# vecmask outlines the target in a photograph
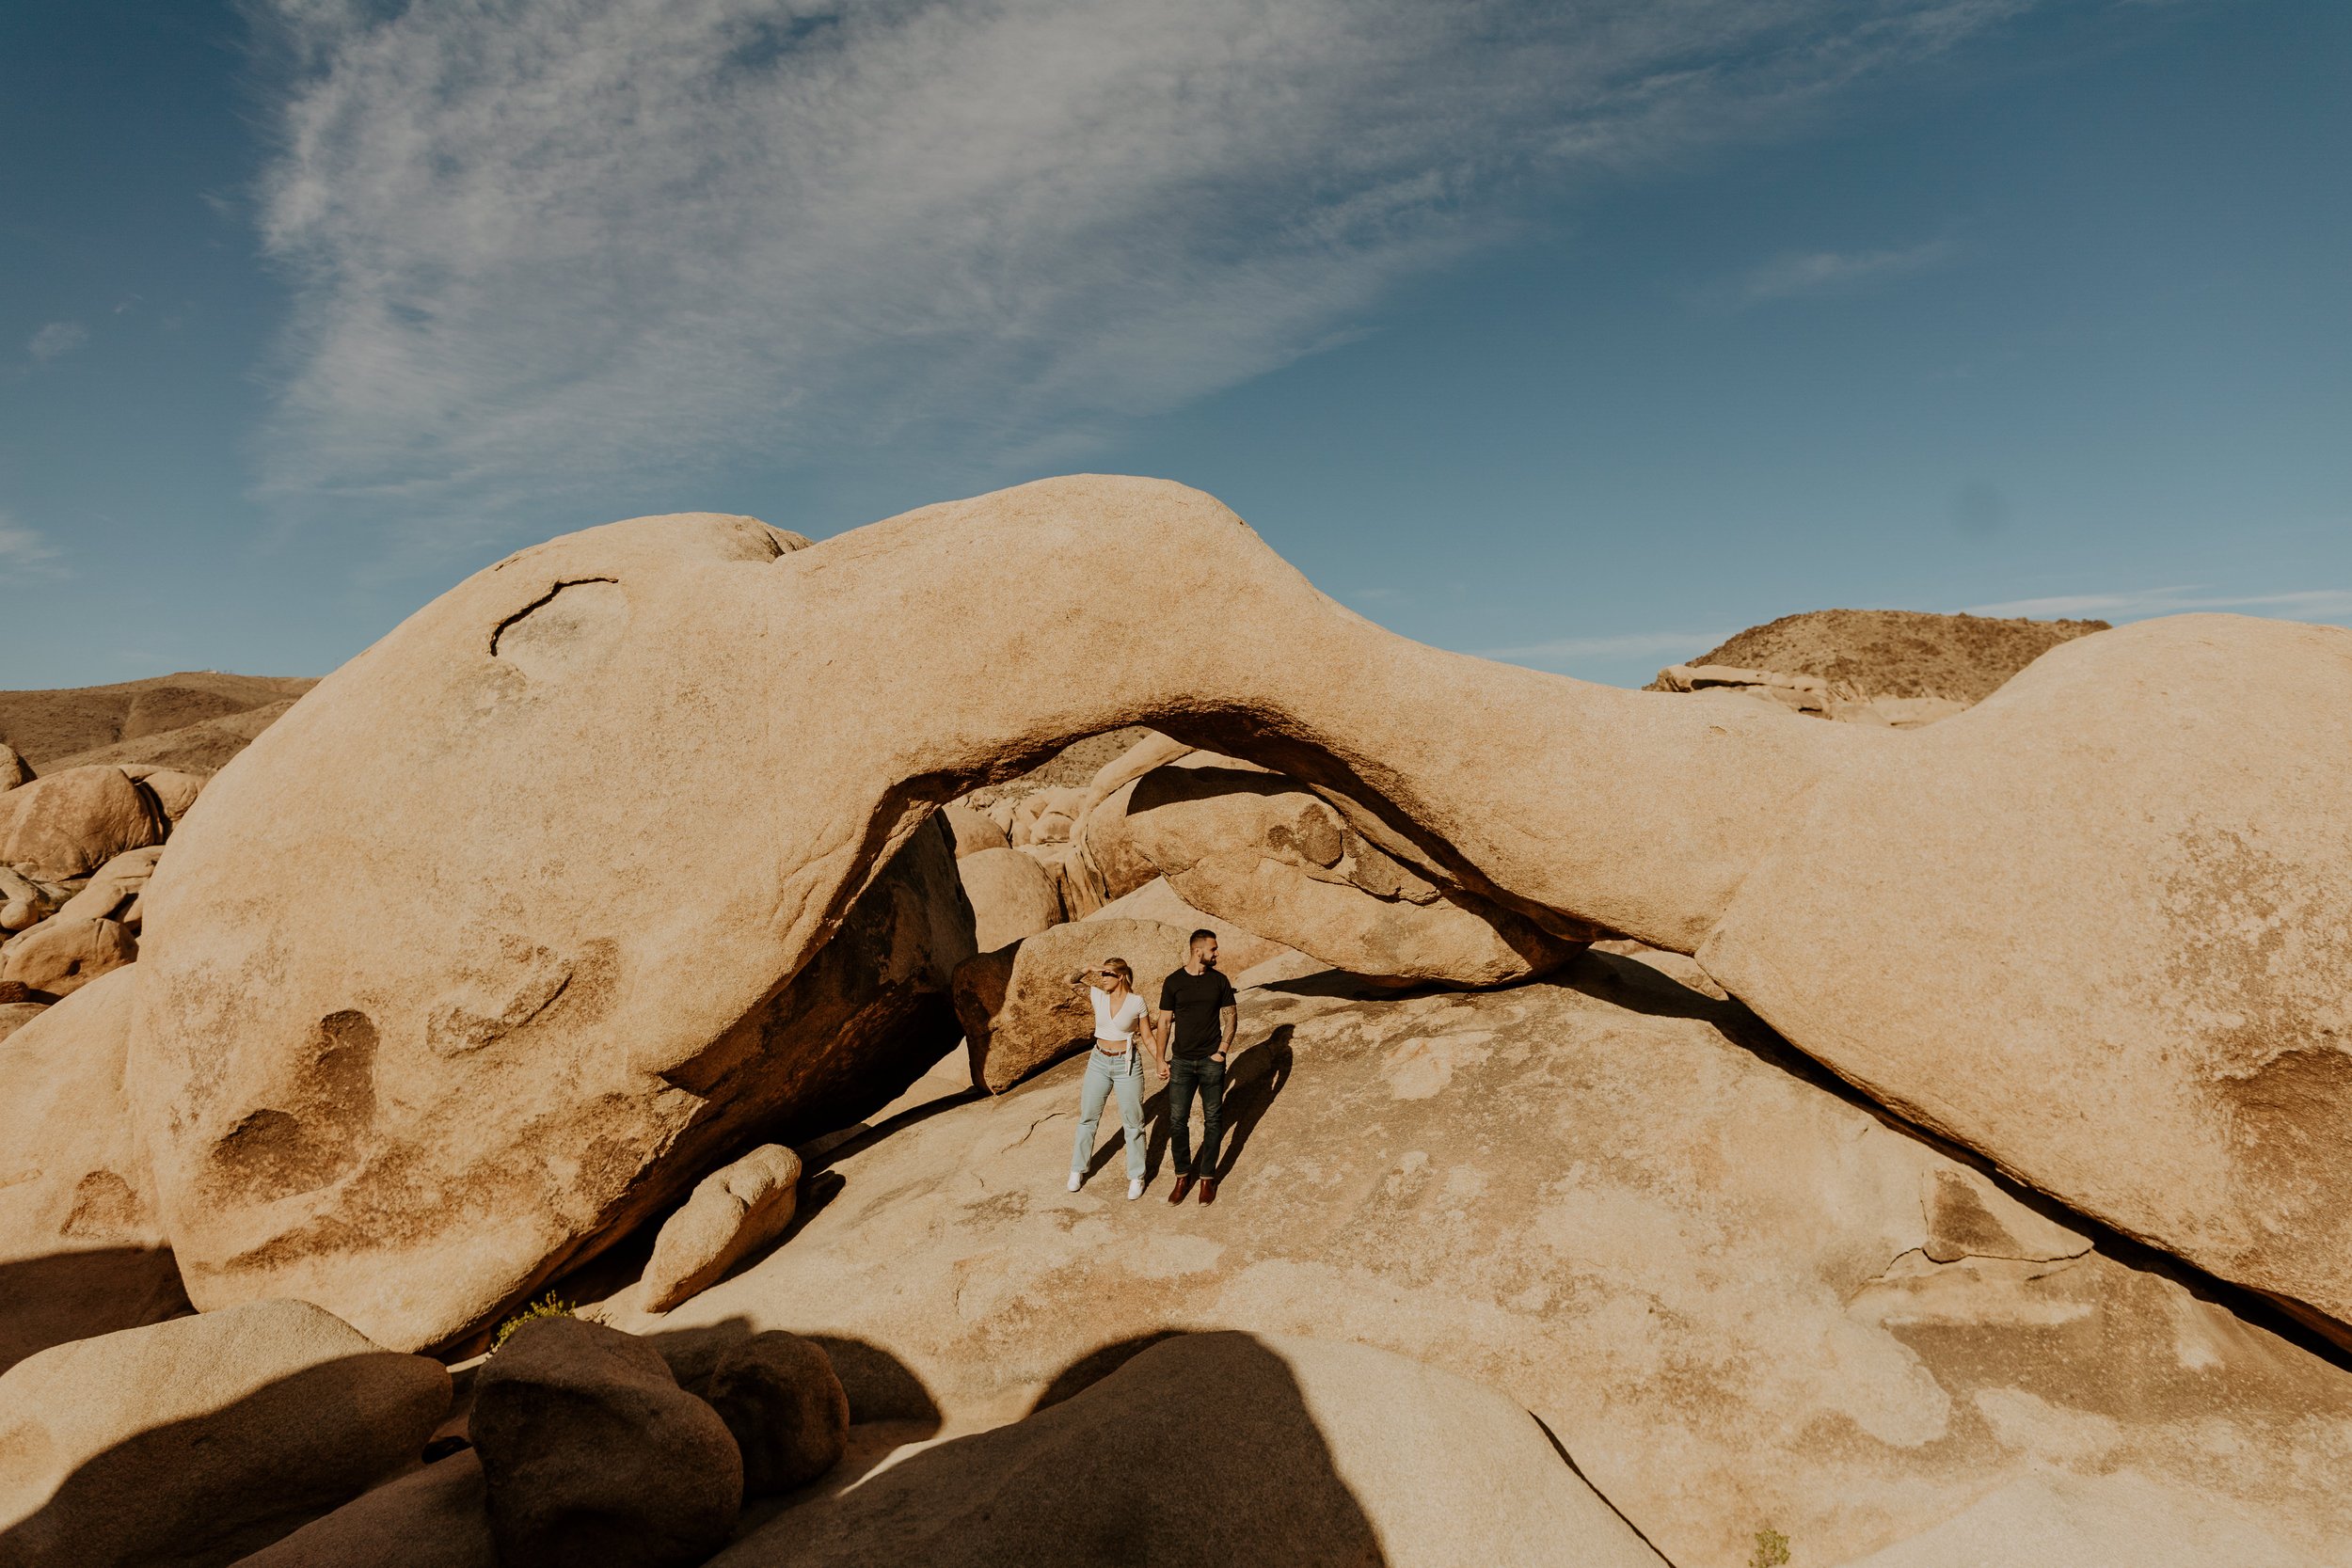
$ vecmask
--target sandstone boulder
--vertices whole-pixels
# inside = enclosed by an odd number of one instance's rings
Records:
[[[684,1206],[663,1223],[643,1277],[643,1300],[647,1310],[665,1310],[706,1288],[743,1257],[782,1234],[791,1221],[803,1163],[792,1149],[777,1145],[763,1145],[703,1179]]]
[[[0,790],[11,789],[34,780],[36,774],[21,754],[4,742],[0,742]]]
[[[723,1354],[698,1393],[721,1415],[741,1453],[746,1497],[772,1496],[787,1492],[834,1469],[846,1451],[850,1414],[848,1398],[824,1349],[808,1340],[779,1330],[755,1335]]]
[[[661,1356],[644,1341],[598,1324],[564,1316],[533,1320],[516,1330],[478,1373],[470,1427],[485,1480],[488,1516],[501,1568],[677,1568],[703,1561],[726,1540],[741,1504],[743,1469],[734,1440],[712,1406],[678,1387]]]
[[[0,1041],[0,1370],[53,1345],[155,1323],[189,1310],[174,1259],[154,1211],[147,1167],[133,1136],[121,1089],[136,969],[115,971],[23,1022]]]
[[[8,940],[0,949],[0,979],[20,982],[34,991],[62,998],[105,974],[134,962],[137,956],[137,942],[119,921],[101,918],[71,919],[62,911]]]
[[[36,1001],[0,1001],[0,1042],[4,1042],[18,1030],[40,1015],[51,1004]],[[22,990],[17,982],[0,982],[0,986],[15,986]]]
[[[1086,800],[1085,788],[1061,786],[1040,789],[1020,799],[1014,805],[1009,831],[1010,843],[1016,847],[1033,845],[1067,843]]]
[[[857,1121],[952,1049],[961,1033],[946,990],[954,966],[972,953],[972,922],[944,824],[925,823],[858,897],[816,958],[737,1022],[643,1086],[649,1057],[625,1055],[559,1070],[540,1056],[606,1019],[626,994],[615,949],[600,938],[575,944],[549,932],[529,988],[511,997],[440,983],[445,1006],[421,1019],[371,988],[352,994],[361,1005],[316,1020],[312,1053],[267,1091],[261,1116],[226,1128],[169,1228],[193,1298],[208,1307],[265,1278],[331,1297],[388,1339],[414,1348],[446,1342],[492,1321],[567,1265],[672,1205],[712,1151],[743,1145],[755,1129],[793,1138]],[[417,1118],[395,1096],[439,1101],[459,1083],[501,1085],[438,1119]],[[677,974],[702,974],[736,950],[705,933],[676,953]],[[375,1019],[407,1017],[420,1032],[404,1051],[386,1041]],[[228,1246],[239,1235],[248,1240],[216,1267],[190,1266],[188,1247]],[[279,1230],[296,1238],[277,1251],[248,1250]],[[429,1203],[409,1172],[435,1172]],[[395,1231],[383,1216],[410,1212],[414,1227]],[[352,951],[374,954],[363,931],[351,931]],[[148,932],[155,931],[155,889],[150,884]]]
[[[483,1472],[478,1454],[469,1449],[372,1490],[238,1562],[238,1568],[501,1568],[488,1523]]]
[[[436,1361],[383,1350],[331,1315],[304,1302],[256,1303],[56,1346],[17,1364],[0,1378],[0,1562],[14,1568],[77,1568],[80,1564],[226,1563],[286,1533],[414,1459],[452,1399],[449,1373]]]
[[[1051,875],[1032,857],[1015,848],[982,849],[962,857],[956,863],[963,889],[974,911],[976,949],[990,952],[1061,923],[1065,915]]]
[[[1040,1068],[1087,1048],[1093,1037],[1093,1015],[1086,988],[1070,984],[1071,974],[1114,957],[1124,958],[1134,970],[1135,987],[1149,1006],[1156,1006],[1161,980],[1185,961],[1190,930],[1144,920],[1099,918],[1052,927],[1014,946],[978,955],[959,969],[954,978],[955,1005],[963,1028],[975,1085],[998,1094]]]
[[[1037,1568],[1090,1568],[1103,1563],[1284,1563],[1317,1568],[1579,1565],[1582,1568],[1663,1568],[1662,1560],[1581,1478],[1525,1411],[1493,1391],[1375,1348],[1302,1338],[1211,1333],[1177,1337],[1145,1350],[1085,1390],[1015,1423],[919,1454],[836,1498],[795,1510],[717,1558],[714,1568],[824,1568],[915,1561],[945,1568],[1020,1563]],[[1154,1483],[1136,1484],[1136,1444],[1212,1470],[1206,1477],[1174,1467]]]
[[[85,878],[117,855],[163,841],[170,826],[155,798],[114,766],[70,768],[0,795],[0,861],[39,880],[58,881]]]
[[[1056,899],[1067,919],[1081,919],[1098,911],[1108,899],[1101,879],[1077,845],[1067,841],[1038,843],[1020,847],[1018,852],[1031,858],[1046,874],[1054,889]]]
[[[211,776],[211,772],[154,766],[147,764],[130,763],[122,765],[125,774],[143,785],[153,796],[170,822],[176,824],[192,806]]]
[[[955,854],[960,859],[990,849],[1009,847],[1009,839],[1004,829],[984,814],[965,805],[951,803],[941,808],[941,815],[946,823],[952,835]]]
[[[1904,736],[1819,784],[1777,852],[1761,862],[1697,956],[1708,974],[1832,1069],[1915,1123],[1974,1148],[2099,1220],[2344,1325],[2352,1317],[2352,998],[2338,977],[2352,967],[2352,885],[2325,868],[2352,863],[2352,802],[2337,801],[2300,761],[2315,744],[2351,744],[2352,632],[2217,616],[2185,616],[2065,641],[1969,711]],[[2270,655],[2258,680],[2246,666],[2258,647]]]
[[[747,1131],[806,1107],[786,1054],[728,1084],[702,1070],[723,1039],[746,1053],[851,907],[934,807],[1015,775],[1075,738],[1136,724],[1274,768],[1309,788],[1400,867],[1569,941],[1614,934],[1686,954],[1727,930],[1721,980],[1890,1103],[1924,1114],[1951,1082],[1968,1085],[1969,1112],[1941,1121],[2005,1169],[2206,1268],[2286,1299],[2344,1333],[2352,1306],[2352,1150],[2332,1135],[2352,1104],[2331,1048],[2296,1049],[2273,1076],[2265,1042],[2334,1037],[2333,934],[2352,929],[2352,779],[2337,765],[2352,710],[2352,632],[2222,616],[2148,622],[2059,646],[1994,701],[1915,733],[1596,687],[1428,649],[1383,632],[1319,594],[1224,508],[1179,485],[1090,475],[923,510],[805,547],[745,518],[637,519],[524,550],[450,591],[314,690],[206,790],[145,897],[160,943],[140,993],[131,1092],[190,1289],[207,1303],[296,1291],[437,1340],[583,1251]],[[2265,863],[2279,933],[2313,962],[2227,964],[2226,1008],[2192,1000],[2217,949],[2188,908],[2228,909],[2248,884],[2233,841]],[[373,1041],[366,1137],[300,1103],[356,1019]],[[521,1097],[485,1089],[503,1055],[454,1069],[432,1041],[501,1038],[547,1016]],[[1173,611],[1139,626],[1104,607],[1104,537]],[[1997,972],[1959,1031],[1920,1034],[1934,993]],[[1965,865],[1976,929],[1914,905]],[[1775,894],[1826,842],[1836,870],[1777,914]],[[2077,1041],[2056,1093],[2033,1056],[2058,1034]],[[489,1102],[501,1119],[458,1150],[432,1147]],[[2067,850],[2010,879],[2003,858],[2054,839]],[[1886,830],[1933,800],[1934,832],[1903,842]],[[1224,634],[1202,642],[1184,608],[1213,610]],[[645,888],[685,890],[648,918]],[[2053,1148],[2058,1117],[2090,1133]],[[473,1191],[481,1166],[512,1193]]]
[[[28,928],[54,912],[58,904],[45,888],[4,864],[0,864],[0,931],[16,932]]]
[[[151,878],[163,847],[159,845],[128,851],[108,861],[92,874],[85,886],[56,911],[56,919],[63,922],[111,920],[119,921]]]
[[[1060,1186],[1082,1062],[1066,1061],[1001,1096],[952,1105],[833,1159],[842,1188],[781,1250],[658,1321],[671,1334],[721,1323],[858,1340],[904,1366],[950,1430],[1000,1423],[1164,1332],[1202,1325],[1360,1341],[1488,1385],[1542,1418],[1589,1480],[1676,1563],[1745,1564],[1760,1525],[1788,1535],[1794,1565],[1840,1563],[1941,1527],[1990,1495],[2041,1474],[2089,1480],[2130,1468],[2169,1493],[2178,1513],[2212,1521],[2252,1515],[2307,1563],[2332,1562],[2352,1534],[2352,1493],[2314,1482],[2352,1449],[2352,1372],[2228,1307],[2226,1293],[2113,1242],[1889,1121],[1731,1006],[1685,991],[1633,960],[1595,954],[1550,978],[1506,990],[1383,1001],[1248,991],[1225,1099],[1230,1161],[1216,1205],[1128,1204],[1104,1182],[1070,1196]],[[2008,1566],[2071,1560],[2025,1549],[1983,1560]]]
[[[1387,854],[1318,796],[1279,776],[1217,768],[1167,768],[1139,780],[1124,813],[1127,838],[1185,902],[1275,942],[1356,974],[1475,986],[1507,983],[1554,967],[1576,949],[1529,921],[1462,892],[1447,892]]]
[[[1192,907],[1180,896],[1165,878],[1156,878],[1086,918],[1089,920],[1143,920],[1184,931],[1213,930],[1219,939],[1219,968],[1232,976],[1277,959],[1298,957],[1295,951]],[[1147,999],[1156,1005],[1156,990]]]

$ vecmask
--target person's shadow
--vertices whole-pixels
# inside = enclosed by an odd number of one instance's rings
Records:
[[[1221,1180],[1229,1177],[1255,1128],[1289,1079],[1293,1070],[1292,1024],[1277,1026],[1263,1042],[1241,1050],[1232,1063],[1222,1101],[1222,1148],[1216,1176]],[[1147,1179],[1156,1179],[1165,1166],[1171,1134],[1168,1088],[1152,1073],[1147,1081],[1154,1085],[1142,1105],[1147,1133]],[[1097,1145],[1087,1172],[1089,1179],[1123,1155],[1123,1142],[1116,1137]],[[1200,1148],[1197,1127],[1192,1146]]]
[[[1220,1182],[1230,1176],[1265,1112],[1286,1085],[1293,1072],[1292,1024],[1277,1025],[1264,1041],[1245,1051],[1232,1064],[1223,1099],[1224,1147],[1216,1173]]]

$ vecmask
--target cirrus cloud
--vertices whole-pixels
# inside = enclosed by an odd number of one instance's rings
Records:
[[[278,152],[263,182],[263,237],[297,296],[262,456],[263,490],[292,502],[372,500],[400,517],[464,515],[452,542],[522,501],[757,452],[783,467],[895,449],[1007,466],[1076,456],[1121,420],[1167,409],[1307,355],[1357,326],[1389,289],[1503,232],[1522,205],[1592,171],[1635,167],[1711,141],[1772,135],[1854,76],[1923,58],[2024,8],[2031,0],[274,0],[290,60]]]

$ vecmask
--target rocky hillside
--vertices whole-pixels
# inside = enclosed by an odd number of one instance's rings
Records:
[[[190,672],[101,687],[0,692],[0,739],[40,772],[93,763],[131,763],[184,769],[215,770],[317,681],[313,678],[253,676]]]
[[[1828,683],[1834,695],[1845,698],[1937,698],[1968,705],[1981,700],[2050,648],[2092,632],[2110,629],[2105,621],[2006,619],[1899,610],[1828,610],[1788,615],[1741,632],[1688,663],[1808,675]]]

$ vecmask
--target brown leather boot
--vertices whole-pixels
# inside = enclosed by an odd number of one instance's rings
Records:
[[[1193,1178],[1181,1174],[1176,1177],[1172,1190],[1168,1200],[1171,1205],[1182,1204],[1186,1195]]]
[[[1203,1207],[1215,1203],[1217,1185],[1216,1178],[1212,1177],[1201,1177],[1200,1180],[1200,1202]]]

